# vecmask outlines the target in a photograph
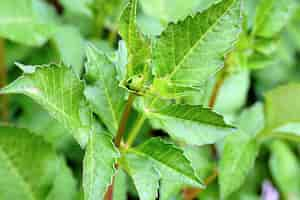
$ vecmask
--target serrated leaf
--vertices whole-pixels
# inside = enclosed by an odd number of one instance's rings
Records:
[[[37,66],[31,66],[23,67],[23,69],[33,68],[34,70],[25,71],[24,74],[12,83],[1,90],[0,89],[0,94],[23,94],[30,97],[45,108],[50,114],[54,118],[68,128],[82,147],[86,145],[92,125],[91,115],[84,97],[83,92],[84,86],[82,81],[73,73],[71,69],[66,67],[63,65],[59,65],[51,64],[53,65]]]
[[[84,52],[84,40],[80,33],[75,27],[69,26],[62,26],[64,27],[60,27],[53,37],[52,41],[55,47],[59,54],[60,60],[66,65],[73,68],[73,69],[79,77],[81,73],[83,68]]]
[[[224,149],[221,158],[219,170],[219,174],[220,194],[222,199],[226,199],[227,197],[238,189],[239,189],[245,180],[249,172],[254,165],[255,160],[259,150],[259,144],[256,139],[256,134],[263,129],[264,123],[263,108],[261,104],[257,104],[242,113],[238,122],[238,132],[226,138],[224,144]]]
[[[150,103],[146,103],[143,108],[146,115],[149,119],[155,120],[158,127],[166,131],[172,137],[186,143],[194,145],[198,145],[211,144],[215,143],[233,132],[233,127],[226,124],[222,116],[212,111],[208,108],[204,108],[203,106],[186,105],[180,104],[173,104],[169,102],[156,99]]]
[[[150,46],[139,30],[137,26],[137,6],[138,0],[129,0],[129,2],[122,14],[120,19],[119,30],[122,37],[126,44],[128,51],[128,60],[126,76],[127,80],[130,77],[138,75],[144,75],[148,70],[147,62],[150,57]]]
[[[224,55],[232,48],[239,34],[241,21],[240,12],[240,0],[224,0],[219,3],[212,6],[205,11],[194,16],[190,16],[176,24],[170,24],[158,39],[154,40],[152,47],[153,61],[153,68],[155,77],[151,91],[152,93],[168,97],[186,96],[190,91],[197,90],[209,78],[222,68]]]
[[[300,164],[296,156],[288,146],[288,145],[282,142],[278,141],[274,141],[270,146],[271,150],[271,157],[269,161],[269,165],[271,173],[277,185],[283,194],[284,199],[293,200],[298,200],[300,196],[300,175],[299,177],[300,171]]]
[[[158,173],[153,166],[151,161],[145,157],[132,153],[127,153],[122,160],[122,165],[133,180],[134,183],[138,193],[141,200],[154,200],[157,198],[159,185],[159,178],[160,178]]]
[[[88,80],[88,83],[85,89],[84,93],[89,102],[92,106],[93,111],[97,114],[108,128],[108,129],[112,134],[116,134],[118,128],[121,115],[124,108],[125,102],[125,90],[119,87],[119,82],[117,79],[117,72],[115,67],[108,57],[101,52],[91,46],[87,48],[87,58],[88,60],[86,64],[86,76]]]
[[[130,149],[130,152],[135,154],[139,156],[145,157],[151,161],[153,166],[157,169],[160,175],[162,185],[160,191],[160,199],[169,199],[170,195],[174,195],[173,191],[177,191],[178,187],[186,186],[203,187],[201,180],[196,176],[194,170],[191,165],[190,161],[186,158],[183,151],[172,144],[164,142],[164,141],[158,138],[152,138],[141,145],[134,149]]]
[[[112,138],[104,133],[99,134],[95,133],[90,137],[88,145],[86,151],[83,163],[83,182],[84,194],[85,200],[95,200],[102,199],[108,187],[112,182],[113,177],[116,172],[115,165],[116,161],[119,157],[119,153],[118,151],[112,142]]]
[[[290,19],[293,15],[297,7],[296,5],[297,5],[295,0],[261,0],[258,5],[255,19],[254,30],[254,34],[255,34],[262,37],[271,37],[280,32],[284,26],[288,23]]]
[[[44,200],[55,180],[59,165],[58,158],[51,146],[43,141],[42,138],[28,132],[27,130],[10,127],[0,127],[0,177],[1,175],[0,184],[0,199],[5,200],[17,199],[32,200]]]
[[[300,118],[298,114],[300,111],[300,100],[299,95],[295,95],[300,92],[300,84],[292,83],[287,85],[276,88],[266,93],[265,97],[266,99],[266,110],[265,108],[266,116],[266,127],[262,135],[267,137],[272,135],[274,136],[290,138],[290,139],[298,141],[300,140]]]
[[[48,7],[48,5],[41,1],[31,0],[2,0],[0,10],[0,36],[19,43],[32,46],[40,46],[46,42],[56,31],[56,26],[51,18],[52,12],[55,12]]]

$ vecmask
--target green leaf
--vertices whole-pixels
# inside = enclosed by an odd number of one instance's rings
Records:
[[[54,12],[48,5],[41,1],[35,0],[2,0],[0,10],[0,36],[19,43],[32,46],[40,46],[46,42],[56,31],[56,26],[53,21],[52,16]]]
[[[88,145],[86,151],[83,164],[83,184],[85,200],[95,200],[102,199],[108,187],[112,183],[112,179],[116,171],[115,167],[116,161],[119,157],[119,153],[118,151],[112,142],[112,138],[104,133],[99,134],[95,133],[90,137]]]
[[[284,137],[289,138],[293,140],[300,141],[300,118],[298,114],[300,111],[300,99],[299,95],[295,95],[300,92],[300,84],[292,83],[287,85],[276,88],[266,93],[265,97],[266,99],[266,110],[265,108],[266,116],[266,128],[261,136],[273,136]]]
[[[84,93],[89,102],[92,106],[93,111],[97,114],[108,128],[108,129],[112,134],[116,134],[121,116],[125,103],[125,90],[119,87],[119,83],[117,79],[117,72],[115,67],[112,62],[108,59],[106,55],[91,46],[87,48],[87,58],[88,60],[86,64],[86,75],[88,83],[85,89]]]
[[[224,148],[221,159],[220,163],[219,172],[219,177],[220,191],[222,199],[228,197],[232,193],[239,189],[245,180],[249,172],[254,165],[255,160],[259,150],[259,144],[256,140],[256,134],[263,129],[264,121],[263,108],[261,104],[256,104],[252,107],[244,111],[239,118],[238,123],[238,132],[226,138],[224,144]]]
[[[122,160],[122,165],[133,180],[134,183],[138,193],[141,200],[154,200],[157,198],[159,185],[159,175],[155,168],[153,167],[152,162],[151,160],[150,160],[146,157],[138,155],[134,153],[127,153]]]
[[[127,188],[128,190],[127,176],[123,170],[122,169],[118,169],[118,171],[116,173],[114,182],[113,197],[114,200],[127,200]]]
[[[174,195],[174,191],[176,191],[183,186],[203,187],[201,181],[195,174],[194,170],[191,165],[190,161],[186,158],[183,151],[172,144],[167,143],[158,138],[152,138],[141,145],[134,149],[130,149],[130,153],[136,154],[138,157],[142,157],[146,158],[152,162],[152,164],[159,173],[161,181],[160,195],[160,199],[169,199],[170,195]],[[152,176],[154,176],[152,172]]]
[[[59,169],[59,160],[51,146],[43,141],[42,138],[28,132],[27,130],[10,127],[0,127],[0,177],[1,175],[0,184],[0,199],[5,200],[19,199],[28,200],[44,200],[49,191],[52,186]]]
[[[92,15],[92,13],[89,7],[90,0],[75,0],[71,1],[67,0],[60,0],[60,2],[66,10],[70,11],[70,12],[79,14],[85,16],[91,17]]]
[[[54,181],[53,186],[49,194],[46,199],[47,200],[74,200],[77,194],[77,184],[75,179],[73,176],[72,172],[68,167],[64,160],[62,158],[60,163],[59,170],[59,171]]]
[[[69,26],[64,26],[60,28],[59,28],[55,35],[54,35],[52,40],[55,47],[59,53],[59,56],[63,63],[68,66],[73,68],[77,75],[80,76],[81,72],[82,72],[84,56],[84,41],[80,33],[75,27]]]
[[[154,40],[152,47],[153,57],[153,67],[155,78],[150,92],[156,94],[163,96],[170,97],[186,96],[190,92],[194,90],[198,90],[209,78],[222,68],[224,62],[223,57],[233,46],[237,38],[241,28],[240,0],[224,0],[219,3],[212,6],[207,10],[194,16],[190,16],[176,24],[170,24],[158,39]]]
[[[137,24],[137,0],[130,0],[127,6],[121,15],[119,27],[120,33],[122,37],[126,44],[128,51],[128,60],[126,76],[127,79],[133,76],[141,75],[145,75],[146,72],[148,72],[148,64],[150,56],[150,46],[146,40],[138,29]],[[130,84],[129,82],[124,84]]]
[[[54,118],[64,125],[74,136],[80,145],[83,147],[87,142],[92,125],[91,114],[86,105],[87,103],[83,95],[84,86],[82,81],[68,68],[63,65],[59,65],[51,64],[53,65],[37,66],[28,66],[20,65],[18,66],[24,70],[24,74],[8,86],[0,90],[0,94],[23,94],[30,97],[44,107],[50,114]]]
[[[282,142],[278,141],[274,141],[270,146],[271,150],[271,157],[269,161],[269,165],[271,173],[277,185],[283,194],[284,199],[294,200],[298,200],[300,196],[300,164],[295,154],[291,150],[288,145]]]
[[[147,117],[155,121],[159,128],[163,129],[172,137],[181,141],[193,145],[197,145],[212,144],[222,139],[233,132],[232,126],[226,125],[224,121],[222,116],[214,112],[209,109],[202,106],[187,105],[179,104],[173,104],[169,102],[156,99],[150,103],[146,103],[143,108],[145,113]]]
[[[297,5],[295,0],[261,0],[258,5],[255,20],[254,28],[254,32],[257,36],[266,37],[271,37],[280,32],[283,28],[289,21],[297,7],[296,5]]]

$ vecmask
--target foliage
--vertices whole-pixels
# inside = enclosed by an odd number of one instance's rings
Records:
[[[300,162],[299,158],[300,124],[300,75],[299,71],[300,33],[299,0],[130,0],[48,0],[2,0],[0,4],[0,105],[0,115],[2,119],[0,129],[0,199],[51,200],[70,199],[99,200],[125,199],[136,197],[143,200],[196,199],[218,199],[225,200],[270,198],[270,191],[280,192],[280,199],[293,200],[300,199]]]

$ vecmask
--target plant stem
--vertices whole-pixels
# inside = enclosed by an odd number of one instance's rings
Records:
[[[137,121],[135,125],[130,133],[128,137],[128,139],[126,143],[126,147],[130,147],[133,143],[141,129],[143,125],[146,118],[144,114],[142,112],[138,117]]]
[[[113,195],[114,187],[115,177],[114,175],[112,182],[113,183],[109,186],[107,191],[104,197],[104,200],[113,200]]]
[[[135,98],[135,95],[131,93],[130,94],[127,101],[124,112],[123,113],[120,123],[115,139],[115,143],[116,147],[120,147],[123,136],[125,132],[126,125],[130,114],[133,102]]]
[[[7,77],[7,69],[5,65],[5,53],[4,44],[4,40],[0,38],[0,88],[4,87],[6,85]],[[2,121],[7,122],[8,122],[9,115],[8,112],[8,98],[5,94],[5,96],[2,96],[0,100],[1,107],[1,111],[0,116]]]

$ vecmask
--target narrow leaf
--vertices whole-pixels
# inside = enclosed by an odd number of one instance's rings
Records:
[[[6,87],[0,90],[0,94],[23,94],[30,97],[40,104],[56,119],[72,132],[81,146],[85,146],[87,142],[91,128],[91,118],[83,93],[84,85],[70,69],[62,65],[61,66],[52,64],[53,65],[37,66],[23,66],[23,69],[32,69],[30,70],[25,70],[23,75]]]
[[[127,6],[121,15],[119,27],[121,35],[126,44],[128,51],[128,58],[127,73],[126,78],[128,78],[137,75],[144,75],[147,68],[147,63],[150,56],[150,47],[148,43],[141,33],[138,29],[137,24],[137,8],[138,0],[130,0]]]
[[[111,133],[115,134],[117,130],[122,112],[124,108],[125,102],[125,90],[119,87],[119,83],[117,79],[117,72],[115,67],[109,59],[102,53],[90,45],[87,49],[87,58],[88,60],[86,64],[86,75],[88,83],[85,89],[84,93],[89,102],[92,106],[93,111],[97,114],[108,128]]]
[[[196,90],[209,78],[222,68],[224,55],[232,48],[237,38],[240,31],[241,18],[240,9],[240,0],[224,0],[219,3],[213,5],[205,11],[192,16],[187,17],[184,21],[181,21],[176,24],[170,24],[158,39],[154,40],[152,47],[154,75],[156,76],[152,88],[152,93],[168,97],[176,97],[185,95],[192,90]]]
[[[94,200],[103,199],[104,195],[107,190],[108,186],[112,183],[112,179],[116,171],[115,167],[116,161],[119,156],[119,152],[115,147],[112,142],[112,138],[104,133],[100,134],[93,134],[90,138],[86,151],[83,164],[83,184],[85,200]]]

